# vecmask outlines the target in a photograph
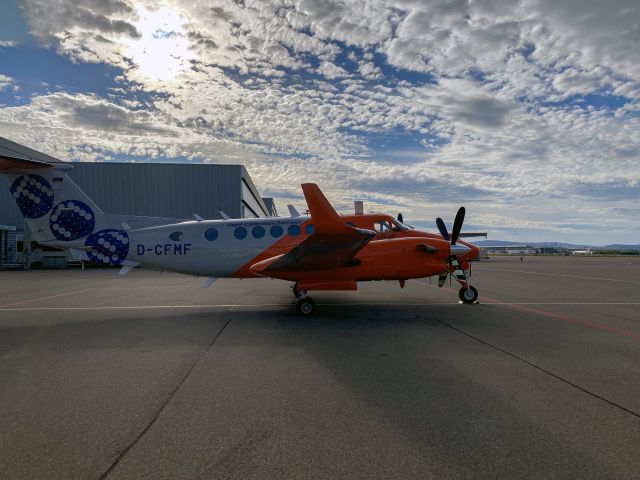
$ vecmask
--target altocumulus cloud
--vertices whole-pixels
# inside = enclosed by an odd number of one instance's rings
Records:
[[[4,135],[68,159],[172,159],[245,163],[262,190],[288,200],[299,194],[299,182],[317,180],[344,209],[357,197],[365,197],[370,209],[402,210],[407,218],[430,223],[436,215],[451,216],[459,204],[467,205],[473,225],[507,236],[526,234],[528,240],[552,239],[585,242],[637,242],[639,230],[631,204],[640,183],[640,57],[640,5],[634,1],[523,1],[315,0],[209,1],[57,0],[54,10],[46,0],[24,0],[22,13],[34,44],[72,62],[108,66],[111,85],[106,92],[95,91],[89,82],[82,91],[66,89],[65,83],[30,93],[28,100],[10,101],[8,86],[20,87],[17,75],[0,75],[3,104],[0,108],[0,127]],[[175,71],[155,78],[146,61],[162,66],[163,56]],[[0,38],[0,50],[18,47],[13,38]],[[153,51],[170,44],[185,45],[185,50]]]

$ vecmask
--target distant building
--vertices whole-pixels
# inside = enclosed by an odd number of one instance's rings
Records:
[[[232,218],[247,218],[275,216],[277,212],[272,198],[262,199],[244,165],[154,163],[84,162],[71,162],[74,168],[66,173],[88,194],[103,211],[110,213],[169,218],[178,221],[190,219],[196,214],[206,219],[217,219],[222,218],[218,212],[222,211]],[[16,266],[24,263],[25,222],[10,193],[7,183],[2,179],[0,183],[0,267]],[[61,162],[53,157],[0,137],[0,154],[49,162]],[[33,261],[39,260],[35,250]],[[67,257],[59,254],[48,257]]]
[[[278,216],[277,210],[274,202],[273,198],[267,197],[263,197],[262,199],[270,214],[269,216]]]

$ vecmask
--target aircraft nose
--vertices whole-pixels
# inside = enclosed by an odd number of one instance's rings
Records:
[[[460,244],[450,245],[450,254],[453,255],[460,256],[464,255],[470,251],[470,248],[465,245]]]

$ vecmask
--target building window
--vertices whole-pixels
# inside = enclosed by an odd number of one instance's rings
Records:
[[[213,228],[209,228],[211,229],[206,230],[204,235],[207,240],[210,241],[215,241],[218,237],[218,233],[217,229]]]
[[[247,237],[247,229],[243,227],[237,227],[234,231],[234,235],[237,239],[241,240]]]
[[[290,225],[287,230],[288,234],[291,236],[296,236],[300,234],[300,229],[299,225]]]
[[[275,225],[270,228],[270,233],[272,237],[277,238],[281,237],[283,234],[283,229],[282,227],[278,225]]]
[[[174,241],[181,241],[184,235],[183,232],[177,231],[172,233],[169,236],[170,239]]]
[[[252,234],[254,238],[263,238],[265,234],[265,229],[261,226],[257,226],[252,229]]]
[[[314,230],[314,225],[312,224],[307,224],[305,228],[305,231],[306,235],[310,235],[313,234]]]

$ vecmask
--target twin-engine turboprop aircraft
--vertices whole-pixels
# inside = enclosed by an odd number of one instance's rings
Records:
[[[478,248],[458,239],[464,218],[464,207],[459,210],[450,236],[441,218],[436,221],[441,235],[416,230],[387,215],[371,214],[339,216],[315,183],[301,185],[311,215],[249,219],[203,220],[195,214],[196,220],[167,224],[162,219],[106,214],[63,172],[72,166],[64,163],[50,163],[0,156],[0,173],[5,174],[18,207],[26,219],[34,240],[41,244],[70,250],[76,259],[120,267],[122,275],[138,265],[152,268],[206,277],[205,287],[219,278],[243,278],[268,277],[292,281],[297,310],[305,316],[315,311],[315,302],[307,295],[310,290],[357,290],[357,282],[376,280],[397,280],[402,288],[407,279],[439,276],[439,286],[443,285],[448,275],[452,274],[460,284],[459,298],[465,303],[474,303],[479,295],[468,279],[469,260],[478,256]]]

